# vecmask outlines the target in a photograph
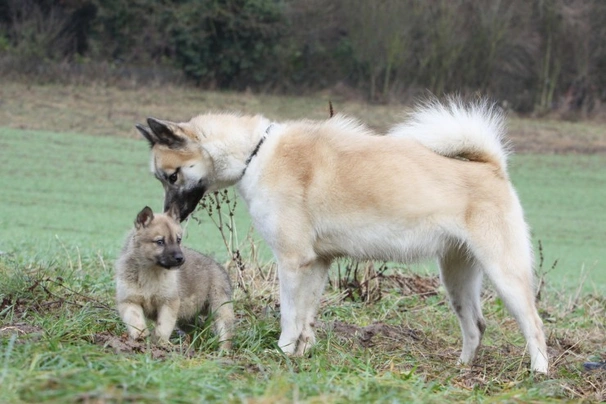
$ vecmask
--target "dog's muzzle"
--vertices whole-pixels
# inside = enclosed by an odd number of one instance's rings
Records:
[[[179,189],[171,190],[173,189],[168,190],[165,194],[164,211],[167,212],[172,209],[176,208],[181,222],[185,220],[195,209],[205,193],[207,188],[205,184],[201,181],[193,188],[181,190]]]
[[[161,266],[166,269],[177,269],[185,262],[185,258],[181,250],[178,250],[171,253],[164,254],[158,257],[157,263]]]

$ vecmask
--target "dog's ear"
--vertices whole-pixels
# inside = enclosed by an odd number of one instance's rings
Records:
[[[150,144],[150,147],[153,147],[158,141],[154,134],[149,131],[145,126],[138,124],[136,125],[135,125],[139,132],[147,139]]]
[[[138,230],[142,227],[146,227],[150,224],[154,217],[153,212],[151,208],[147,206],[145,206],[138,214],[136,219],[135,222],[135,226]]]
[[[180,222],[180,213],[177,204],[172,204],[166,212],[164,213],[173,219],[178,223]]]
[[[178,127],[175,123],[167,121],[162,121],[151,117],[147,119],[147,122],[157,141],[157,142],[170,148],[178,148],[184,146],[187,140],[183,137],[177,134]]]

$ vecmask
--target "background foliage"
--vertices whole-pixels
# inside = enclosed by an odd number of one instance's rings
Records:
[[[35,76],[40,80],[119,80],[123,82],[190,81],[205,88],[269,91],[295,93],[325,89],[345,88],[372,101],[405,100],[419,92],[429,91],[438,94],[452,91],[489,94],[519,112],[545,112],[556,109],[586,115],[598,109],[600,101],[606,98],[606,3],[600,0],[488,0],[480,2],[468,0],[380,0],[374,1],[324,0],[0,0],[0,73]]]

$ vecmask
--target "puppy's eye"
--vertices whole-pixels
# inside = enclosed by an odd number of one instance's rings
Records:
[[[182,239],[179,235],[177,238],[177,243],[180,244],[181,244],[181,241]]]
[[[155,240],[155,243],[159,246],[163,246],[165,242],[164,243],[164,239],[158,239],[160,240]]]
[[[178,173],[176,172],[172,174],[168,177],[168,179],[170,184],[174,184],[177,180],[178,176]]]

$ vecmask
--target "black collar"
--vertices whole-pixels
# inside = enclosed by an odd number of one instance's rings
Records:
[[[256,146],[253,150],[252,152],[245,162],[245,166],[242,172],[241,178],[244,176],[249,165],[252,160],[258,152],[261,146],[264,142],[266,138],[266,135],[269,134],[271,128],[272,128],[273,124],[269,124],[271,125],[266,129],[265,134],[259,141]]]

